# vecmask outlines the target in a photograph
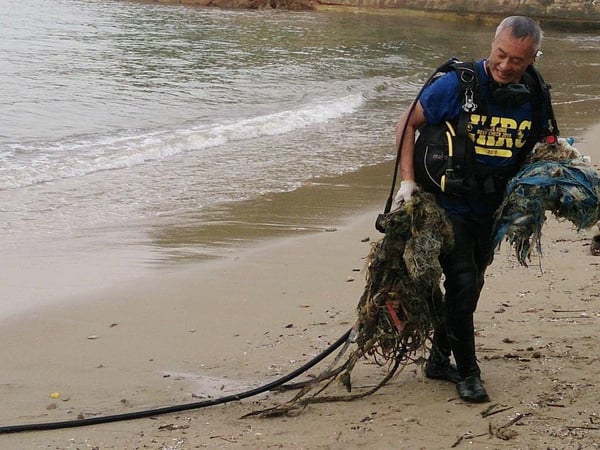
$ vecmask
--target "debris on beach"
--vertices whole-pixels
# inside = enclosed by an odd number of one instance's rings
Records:
[[[295,384],[293,388],[300,390],[289,402],[267,409],[252,412],[243,417],[254,416],[271,417],[297,413],[309,404],[333,401],[347,401],[367,396],[375,392],[389,381],[400,367],[419,360],[417,356],[423,352],[434,327],[441,318],[441,309],[442,294],[440,286],[442,271],[439,261],[440,254],[449,252],[453,245],[452,229],[444,211],[439,207],[430,193],[417,192],[412,199],[384,217],[385,236],[373,244],[367,260],[366,286],[357,306],[358,318],[344,347],[326,370],[311,380]],[[360,358],[366,358],[382,366],[387,366],[387,373],[376,386],[362,392],[352,393],[351,372]],[[349,391],[342,395],[320,395],[336,379]],[[357,345],[343,363],[338,365],[345,351],[352,342]]]
[[[596,234],[592,239],[590,246],[590,253],[594,256],[600,256],[600,234]]]
[[[495,245],[499,246],[505,238],[514,249],[519,263],[525,267],[531,259],[532,245],[534,243],[538,256],[542,255],[541,240],[541,231],[546,219],[545,212],[549,211],[558,219],[570,220],[578,231],[592,227],[599,220],[600,177],[597,172],[583,156],[565,139],[560,138],[555,145],[538,143],[520,171],[509,182],[506,188],[504,200],[496,212],[494,230]]]

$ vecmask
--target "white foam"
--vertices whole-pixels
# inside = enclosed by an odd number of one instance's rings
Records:
[[[234,142],[284,134],[303,128],[317,125],[353,112],[358,109],[363,102],[362,94],[353,94],[341,98],[312,103],[299,108],[221,123],[194,126],[184,129],[155,131],[119,136],[94,136],[72,141],[51,143],[44,147],[40,144],[22,145],[14,145],[10,152],[5,151],[0,157],[3,163],[0,169],[0,189],[11,189],[73,177],[80,177],[100,171],[115,170],[137,166],[150,161],[160,161],[185,152],[212,148]]]

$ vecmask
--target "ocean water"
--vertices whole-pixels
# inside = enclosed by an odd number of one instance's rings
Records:
[[[109,0],[0,0],[0,244],[3,249],[0,302],[11,303],[41,301],[57,291],[72,293],[120,280],[145,267],[219,255],[232,246],[282,232],[322,229],[344,210],[385,203],[393,154],[394,124],[434,68],[451,56],[467,59],[486,57],[493,27],[450,23],[401,16],[320,12],[238,11]],[[599,117],[600,39],[597,35],[547,30],[539,66],[554,89],[555,108],[563,133],[577,136]],[[361,190],[363,197],[341,192]],[[282,213],[287,204],[294,213]]]

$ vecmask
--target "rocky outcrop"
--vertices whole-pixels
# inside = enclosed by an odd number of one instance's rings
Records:
[[[444,18],[452,18],[460,20],[485,20],[491,18],[495,21],[497,17],[511,15],[528,15],[540,20],[544,26],[549,25],[560,27],[600,30],[600,0],[146,0],[161,3],[173,3],[231,8],[304,10],[340,8],[370,12],[382,11],[412,14],[432,14]]]
[[[225,8],[236,8],[259,9],[275,9],[298,10],[310,10],[315,9],[313,0],[207,0],[206,6],[215,6]]]
[[[198,6],[211,6],[223,8],[238,9],[275,9],[298,10],[311,10],[316,9],[316,4],[315,0],[144,0],[152,3],[171,4],[180,4]]]

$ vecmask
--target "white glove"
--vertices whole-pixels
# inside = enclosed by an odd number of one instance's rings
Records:
[[[393,204],[393,210],[397,209],[402,203],[410,200],[414,192],[418,191],[418,187],[415,182],[416,181],[410,180],[403,180],[400,185],[400,187],[395,197]]]

